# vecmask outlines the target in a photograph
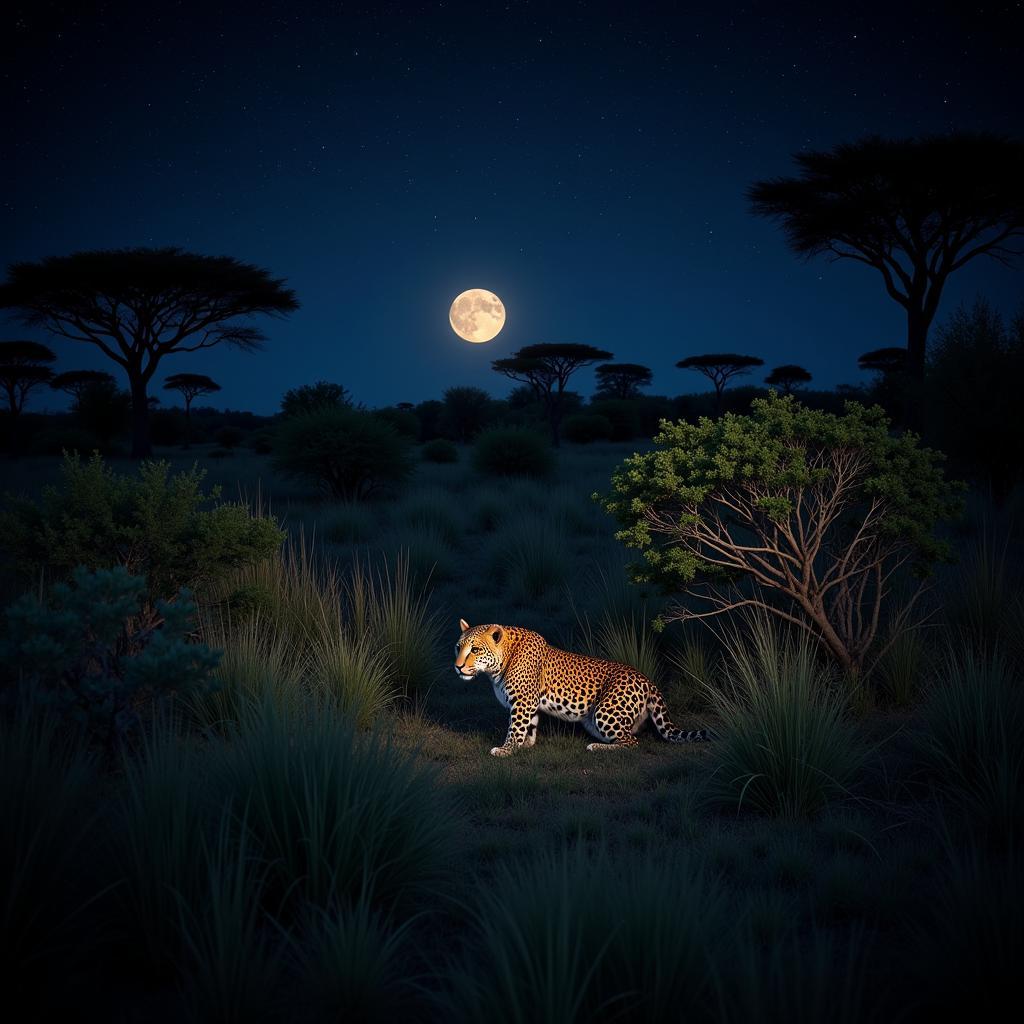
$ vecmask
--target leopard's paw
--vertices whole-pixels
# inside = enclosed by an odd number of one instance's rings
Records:
[[[502,757],[510,756],[513,752],[512,748],[508,746],[502,746],[500,747],[493,747],[490,751],[491,756]]]

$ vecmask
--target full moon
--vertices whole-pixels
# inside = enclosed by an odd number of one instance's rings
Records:
[[[473,343],[482,343],[492,340],[501,330],[506,320],[505,309],[500,299],[493,293],[484,289],[474,288],[465,291],[457,296],[450,307],[449,318],[452,329],[460,338]]]

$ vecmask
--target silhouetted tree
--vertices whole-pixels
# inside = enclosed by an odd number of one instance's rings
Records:
[[[179,392],[183,395],[186,424],[186,448],[190,445],[192,435],[190,417],[191,404],[195,397],[203,396],[217,392],[221,390],[221,386],[206,375],[189,373],[173,374],[165,380],[164,390],[174,390]]]
[[[701,373],[711,381],[715,389],[716,399],[715,407],[717,416],[721,414],[723,392],[730,379],[736,376],[745,375],[754,367],[763,365],[764,361],[757,357],[732,353],[713,353],[688,357],[676,363],[677,368],[691,369]]]
[[[316,411],[325,408],[352,407],[351,397],[346,388],[339,384],[325,381],[319,381],[311,385],[302,385],[287,391],[280,402],[283,416],[289,416]]]
[[[879,349],[868,351],[858,357],[858,367],[865,371],[873,371],[883,374],[900,374],[907,371],[907,350],[897,347],[884,347]]]
[[[46,364],[55,362],[56,356],[50,348],[36,341],[0,341],[0,385],[6,393],[10,415],[15,416],[22,411],[29,392],[52,380],[53,372]]]
[[[131,423],[131,395],[118,387],[114,378],[107,375],[108,379],[95,381],[81,391],[75,407],[76,419],[82,427],[97,438],[104,449],[109,447],[114,437],[127,432]]]
[[[794,364],[785,364],[772,369],[765,379],[765,383],[779,388],[784,395],[790,394],[804,384],[809,383],[812,379],[811,373],[801,366]]]
[[[756,214],[781,219],[791,248],[805,258],[826,254],[871,266],[881,273],[887,293],[907,311],[907,372],[915,379],[923,377],[928,333],[949,275],[983,253],[1005,264],[1019,252],[1006,244],[1024,233],[1024,143],[988,133],[962,133],[916,139],[887,140],[874,136],[823,151],[793,154],[801,176],[757,181],[747,193]]]
[[[454,440],[461,442],[469,442],[487,426],[491,411],[492,402],[490,396],[482,389],[470,386],[448,388],[444,393],[444,414],[443,421],[446,434]]]
[[[192,352],[225,343],[249,352],[259,348],[265,337],[255,327],[239,322],[239,318],[259,314],[286,314],[299,308],[294,293],[265,270],[227,256],[213,257],[186,252],[177,248],[136,248],[78,252],[68,256],[12,264],[0,292],[0,308],[16,310],[26,324],[45,328],[62,337],[94,345],[126,371],[132,397],[133,455],[137,457],[150,454],[148,386],[162,358],[173,353]]]
[[[1015,483],[1024,477],[1021,453],[1024,449],[1024,416],[1020,414],[1021,390],[1024,379],[1024,309],[1006,326],[1000,314],[981,298],[970,307],[960,306],[947,321],[938,325],[927,365],[926,386],[927,439],[948,455],[952,469],[990,486],[996,501],[1004,500]]]
[[[554,446],[560,445],[560,425],[564,412],[564,397],[568,380],[578,370],[599,361],[613,358],[612,353],[589,345],[581,344],[542,344],[524,346],[511,357],[493,361],[492,368],[510,379],[530,386],[543,406],[549,422]]]
[[[899,347],[884,347],[863,353],[858,359],[858,367],[863,371],[874,372],[875,377],[867,389],[870,402],[881,405],[887,412],[895,425],[904,426],[909,425],[920,426],[920,419],[916,409],[920,383],[909,375],[907,367],[907,350]]]
[[[620,363],[609,363],[598,366],[595,371],[598,383],[595,395],[602,398],[627,399],[639,397],[639,388],[649,386],[653,379],[651,369],[640,364]]]
[[[62,372],[53,377],[50,381],[50,387],[68,394],[73,398],[75,408],[80,403],[83,392],[93,385],[103,383],[115,384],[115,378],[110,374],[103,371],[91,370],[74,370]]]

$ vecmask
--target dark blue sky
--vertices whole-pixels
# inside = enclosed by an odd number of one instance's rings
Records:
[[[631,3],[245,4],[34,4],[3,14],[5,108],[11,111],[1,162],[0,264],[89,248],[172,244],[263,264],[295,287],[303,307],[287,321],[263,321],[271,341],[260,355],[220,350],[169,357],[156,377],[187,371],[209,373],[224,386],[217,404],[271,413],[285,388],[322,378],[342,382],[368,406],[438,397],[447,386],[475,384],[501,396],[513,386],[489,370],[490,361],[533,342],[588,342],[655,369],[654,394],[698,390],[702,379],[673,368],[676,360],[703,351],[736,350],[807,366],[822,387],[861,379],[855,359],[863,350],[905,342],[903,316],[873,271],[846,261],[800,263],[788,252],[779,228],[748,213],[743,191],[754,180],[792,171],[791,154],[873,134],[902,136],[967,128],[1020,133],[1022,4],[959,5],[959,14],[937,15],[931,3],[826,11],[826,5],[720,4],[686,7]],[[492,344],[471,346],[451,333],[446,312],[455,294],[474,285],[496,291],[509,311],[506,328]],[[939,317],[981,291],[1007,314],[1019,307],[1024,276],[985,259],[953,275]],[[63,369],[107,366],[98,351],[56,343]]]

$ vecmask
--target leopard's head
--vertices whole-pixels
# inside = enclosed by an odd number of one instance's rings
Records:
[[[457,674],[464,679],[470,679],[479,674],[493,675],[500,673],[504,660],[505,628],[494,624],[471,627],[464,619],[460,619],[461,636],[455,646],[455,656],[454,667]]]

